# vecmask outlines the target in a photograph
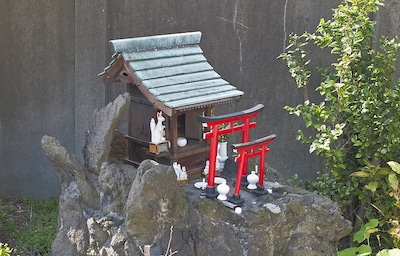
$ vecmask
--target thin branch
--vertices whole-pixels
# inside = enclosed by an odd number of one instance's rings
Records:
[[[170,250],[170,246],[172,241],[173,227],[172,225],[170,228],[170,235],[168,244],[167,248],[165,256],[166,255],[168,255],[168,253]]]

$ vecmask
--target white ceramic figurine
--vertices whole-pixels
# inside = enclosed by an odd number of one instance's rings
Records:
[[[154,119],[155,118],[151,118],[150,124],[151,136],[151,142],[155,144],[165,141],[165,126],[163,125],[163,121],[165,121],[165,119],[162,114],[162,111],[158,111],[160,112],[157,112],[157,124]]]

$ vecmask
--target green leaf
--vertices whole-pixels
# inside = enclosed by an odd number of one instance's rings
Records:
[[[379,229],[377,228],[368,227],[365,232],[365,233],[370,235],[371,234],[375,233],[379,231]]]
[[[338,252],[337,256],[353,256],[370,255],[372,252],[372,250],[370,246],[364,244],[357,247],[351,247],[346,249],[339,252]]]
[[[397,189],[398,191],[399,183],[399,182],[397,178],[396,174],[393,173],[388,175],[388,182],[391,188],[396,191]]]
[[[362,152],[358,152],[360,153],[357,153],[355,157],[358,159],[362,157],[363,153],[362,155]]]
[[[369,233],[368,234],[367,229],[369,230],[378,226],[379,222],[378,219],[371,219],[370,221],[362,226],[361,229],[354,234],[354,237],[353,241],[357,241],[358,243],[362,243],[365,239],[369,239],[371,233]]]
[[[375,173],[381,175],[385,175],[385,176],[393,172],[388,168],[381,168]]]
[[[385,249],[381,251],[376,254],[376,256],[396,256],[400,255],[400,249]]]
[[[357,171],[359,172],[355,172],[351,173],[350,177],[351,176],[358,177],[369,177],[370,175],[368,172],[364,171]]]
[[[375,181],[371,181],[373,182],[370,182],[366,185],[365,186],[366,189],[372,191],[374,194],[379,185],[379,183]]]
[[[398,162],[390,161],[386,163],[391,167],[392,170],[398,174],[400,174],[400,164]]]
[[[357,256],[358,248],[359,247],[352,247],[348,248],[338,252],[337,255],[338,256]]]
[[[359,250],[357,255],[359,256],[363,256],[370,255],[372,252],[372,250],[370,246],[368,245],[362,244],[364,245],[360,245],[358,248]]]

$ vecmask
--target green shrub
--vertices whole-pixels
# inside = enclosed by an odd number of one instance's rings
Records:
[[[392,39],[385,37],[375,38],[374,27],[376,23],[373,19],[383,1],[379,0],[344,0],[333,12],[332,20],[321,19],[315,33],[306,32],[301,35],[291,35],[287,52],[280,55],[287,65],[298,86],[304,93],[304,103],[294,107],[290,106],[284,107],[291,114],[302,117],[307,128],[311,129],[311,133],[300,130],[297,139],[310,145],[309,151],[320,157],[323,168],[319,173],[317,181],[305,184],[310,188],[337,201],[348,218],[356,223],[355,227],[358,228],[372,219],[379,219],[381,237],[376,246],[389,246],[394,243],[387,235],[387,226],[397,212],[395,192],[392,187],[395,175],[386,163],[400,158],[400,130],[397,125],[400,118],[400,83],[395,77],[397,56],[400,45],[397,37]],[[327,48],[336,60],[330,65],[313,69],[308,68],[312,60],[308,57],[311,43],[325,53]],[[312,102],[308,95],[309,88],[314,88],[320,95],[321,102]],[[318,85],[312,86],[310,77],[323,77]]]
[[[375,22],[371,18],[383,1],[375,0],[344,0],[342,4],[334,11],[332,20],[326,21],[322,18],[315,33],[305,33],[299,36],[291,34],[288,52],[280,55],[286,62],[292,75],[295,79],[298,87],[306,91],[310,85],[310,76],[315,73],[322,76],[323,80],[316,88],[323,100],[318,103],[312,103],[306,95],[304,103],[294,107],[286,106],[289,113],[302,117],[307,127],[313,130],[312,135],[308,136],[300,130],[297,139],[310,144],[310,153],[315,153],[321,157],[324,169],[320,172],[326,174],[340,184],[346,184],[350,178],[350,174],[363,168],[365,161],[370,162],[377,166],[390,160],[400,158],[400,130],[397,126],[400,119],[400,83],[394,79],[396,59],[399,46],[398,40],[383,37],[377,42],[374,38],[374,28]],[[315,69],[311,71],[307,67],[310,62],[306,49],[310,42],[322,49],[328,48],[337,60],[327,67]],[[374,44],[379,44],[379,49],[373,49]]]
[[[368,163],[362,171],[355,172],[352,175],[361,179],[365,179],[364,191],[366,195],[365,200],[371,199],[373,201],[363,202],[373,206],[374,210],[378,212],[380,216],[379,220],[377,219],[371,219],[368,223],[364,225],[364,231],[357,232],[354,237],[357,242],[360,243],[364,241],[364,239],[368,238],[368,246],[372,246],[376,248],[400,248],[400,231],[399,218],[400,196],[400,188],[399,184],[400,174],[400,164],[396,162],[391,161],[387,163],[391,168],[384,168],[376,167]],[[369,238],[369,234],[375,234],[376,239],[375,244],[371,244]],[[368,232],[368,237],[364,236],[362,240],[361,234]]]

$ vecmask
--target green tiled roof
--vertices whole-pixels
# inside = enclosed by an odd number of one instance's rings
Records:
[[[114,40],[109,41],[115,51],[114,58],[120,54],[126,63],[128,63],[134,74],[140,82],[159,102],[172,109],[193,105],[206,104],[209,102],[218,103],[236,100],[244,93],[224,80],[220,76],[207,61],[199,45],[201,37],[201,32],[191,32],[189,33],[183,33]],[[113,61],[99,76],[103,75],[112,67]]]

